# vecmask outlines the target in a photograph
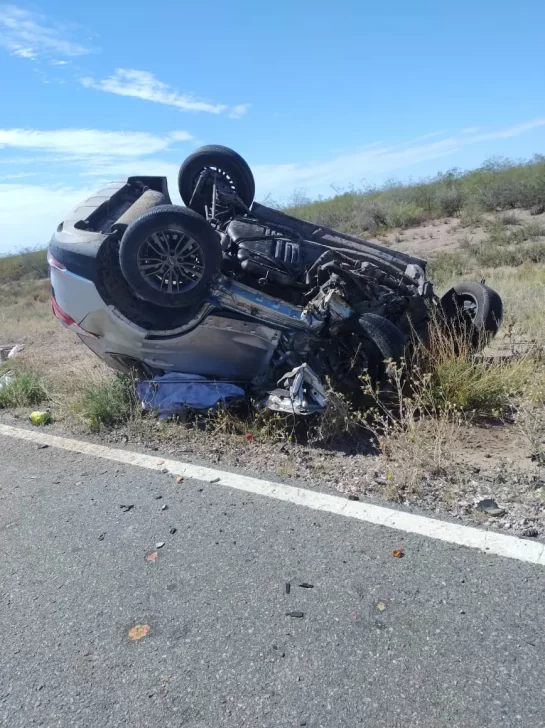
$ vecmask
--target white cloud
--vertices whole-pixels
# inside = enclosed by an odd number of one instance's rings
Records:
[[[9,250],[43,242],[70,208],[111,179],[140,174],[167,176],[172,200],[178,203],[177,174],[183,155],[176,151],[176,161],[170,161],[176,143],[192,140],[188,132],[176,131],[161,135],[138,132],[116,132],[87,129],[71,129],[48,131],[16,129],[0,130],[0,156],[3,147],[19,153],[0,160],[7,175],[1,176],[6,182],[15,179],[10,175],[41,173],[60,177],[69,174],[77,181],[71,186],[50,187],[46,185],[0,184],[0,245]],[[445,158],[468,146],[514,137],[545,125],[545,118],[539,118],[494,131],[464,130],[441,139],[430,135],[420,141],[410,140],[403,144],[388,145],[376,142],[339,152],[330,158],[302,164],[288,162],[281,164],[255,164],[248,158],[256,179],[258,200],[270,193],[275,199],[286,197],[296,188],[304,188],[311,194],[330,193],[332,183],[338,186],[361,183],[362,178],[379,179],[397,170],[407,169],[426,160]]]
[[[1,4],[0,9],[0,45],[14,55],[29,59],[35,59],[39,56],[54,54],[58,56],[76,57],[91,53],[92,49],[70,39],[71,31],[65,27],[49,21],[45,17],[12,4]]]
[[[35,185],[11,184],[0,184],[0,227],[2,234],[0,241],[0,253],[14,252],[22,248],[40,245],[45,247],[56,227],[76,204],[92,195],[94,189],[82,187],[78,189],[64,188],[51,188]]]
[[[245,115],[250,108],[251,104],[240,104],[232,107],[232,108],[229,114],[229,118],[238,119]]]
[[[144,132],[119,132],[90,129],[64,129],[48,131],[17,128],[13,129],[0,129],[0,147],[28,150],[65,155],[76,159],[99,156],[108,158],[137,157],[154,154],[167,150],[173,142],[192,140],[192,135],[184,131],[176,131],[160,136]]]
[[[198,99],[192,95],[187,93],[181,94],[158,79],[150,72],[132,69],[116,69],[113,75],[105,79],[97,81],[91,77],[85,77],[80,80],[83,86],[123,96],[137,98],[174,107],[184,111],[203,112],[215,114],[228,113],[234,118],[240,118],[247,110],[250,105],[244,104],[231,107],[223,104]]]
[[[37,57],[37,53],[31,48],[20,48],[18,47],[13,50],[12,54],[20,57],[35,60]]]
[[[333,185],[359,184],[365,178],[373,178],[429,160],[450,156],[466,146],[517,136],[533,129],[545,126],[545,118],[538,118],[533,120],[499,130],[480,133],[466,130],[441,140],[420,144],[409,143],[405,145],[384,145],[372,146],[336,156],[327,161],[302,164],[253,165],[252,169],[255,175],[259,194],[288,194],[295,188],[306,187],[311,193],[327,191]]]

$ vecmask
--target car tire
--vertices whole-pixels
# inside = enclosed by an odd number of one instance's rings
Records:
[[[440,307],[449,325],[454,324],[458,331],[467,331],[473,343],[476,346],[493,338],[497,333],[503,317],[503,308],[502,299],[496,291],[482,283],[472,282],[465,282],[456,285],[444,294],[440,300]]]
[[[382,378],[386,371],[386,361],[391,360],[395,362],[401,359],[405,350],[405,337],[401,330],[385,317],[369,312],[358,317],[359,329],[363,338],[368,361],[368,372],[373,385]]]
[[[221,247],[218,235],[202,217],[195,212],[186,208],[169,205],[152,208],[129,225],[122,238],[119,251],[119,258],[122,274],[136,295],[145,301],[166,308],[183,308],[192,306],[202,301],[208,293],[211,283],[219,273],[221,262]]]
[[[245,160],[232,149],[217,145],[208,145],[197,150],[184,161],[180,168],[178,178],[178,187],[183,203],[200,214],[204,215],[207,202],[206,192],[193,199],[195,188],[201,174],[205,169],[210,168],[220,171],[230,189],[237,194],[244,204],[248,207],[252,204],[255,193],[255,182],[251,169]]]

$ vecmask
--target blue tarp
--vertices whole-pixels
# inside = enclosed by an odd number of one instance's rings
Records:
[[[144,409],[153,411],[158,413],[161,419],[165,419],[186,409],[195,409],[199,410],[211,408],[219,403],[228,399],[244,396],[245,392],[238,386],[228,382],[208,380],[200,375],[173,372],[140,382],[136,386],[136,394],[141,401]]]

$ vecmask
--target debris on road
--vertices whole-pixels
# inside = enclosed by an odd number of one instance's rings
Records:
[[[161,508],[161,511],[165,511],[168,510],[168,505],[164,504]]]
[[[46,444],[39,444],[37,447],[38,450],[40,450],[46,449],[50,446]]]
[[[157,551],[155,551],[150,553],[145,556],[145,560],[152,562],[156,560],[158,555]]]
[[[353,501],[359,501],[360,499],[358,495],[353,494],[349,494],[348,496],[348,500]]]
[[[99,541],[103,541],[107,532],[102,532],[98,537],[98,539]]]
[[[131,640],[137,641],[148,635],[150,628],[147,624],[142,625],[138,624],[129,630],[128,635]]]
[[[299,587],[306,589],[310,589],[314,588],[314,585],[309,583],[304,582],[299,584]]]
[[[286,582],[285,587],[285,592],[286,594],[290,594],[291,588],[291,584],[290,582]]]
[[[132,510],[135,507],[134,504],[130,504],[126,505],[122,504],[119,506],[123,511],[124,512],[128,512]]]
[[[292,617],[295,618],[302,618],[304,617],[304,613],[300,611],[292,611],[290,612],[286,612],[286,616]]]
[[[506,511],[505,509],[499,507],[497,503],[494,499],[489,498],[478,501],[476,509],[482,511],[488,515],[495,517],[499,517],[505,515]]]
[[[177,533],[177,528],[171,528],[169,532],[172,536],[173,535]]]
[[[156,549],[160,549],[164,547],[165,543],[166,542],[159,542],[155,544]]]
[[[176,478],[176,483],[181,483],[184,479],[183,475],[178,475]]]
[[[396,558],[401,558],[404,556],[404,552],[400,549],[393,549],[392,551],[392,555]]]
[[[379,601],[376,605],[376,609],[381,612],[386,610],[386,606],[383,601]]]
[[[211,484],[215,483],[220,482],[220,478],[219,477],[215,477],[217,478],[214,478],[209,481]]]

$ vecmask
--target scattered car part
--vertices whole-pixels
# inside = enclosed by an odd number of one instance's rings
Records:
[[[265,406],[270,410],[299,415],[306,415],[324,411],[327,405],[327,396],[320,380],[309,366],[305,363],[297,367],[283,376],[279,381],[279,385],[284,383],[284,388],[276,389],[270,392],[265,402]]]

